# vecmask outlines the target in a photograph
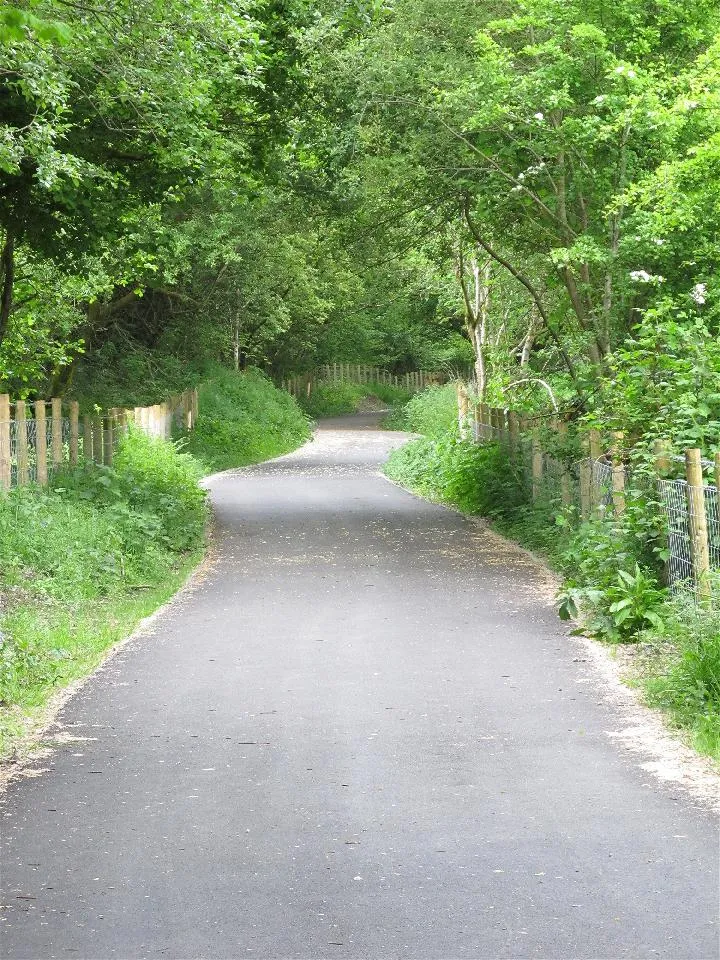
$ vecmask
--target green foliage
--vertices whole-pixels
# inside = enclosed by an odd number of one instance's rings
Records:
[[[227,371],[203,386],[200,392],[199,409],[200,413],[195,429],[186,438],[187,450],[201,461],[210,471],[218,471],[254,463],[284,454],[301,445],[310,435],[309,423],[293,398],[288,394],[274,387],[271,381],[258,370],[250,370],[240,374]]]
[[[74,471],[56,475],[49,488],[21,487],[0,498],[0,594],[3,616],[0,625],[0,754],[6,737],[12,741],[25,730],[32,709],[43,705],[56,687],[86,673],[98,663],[107,646],[124,636],[136,623],[175,591],[200,555],[207,513],[204,491],[199,487],[200,465],[173,444],[134,432],[122,439],[113,467],[88,465]]]
[[[410,395],[406,390],[392,385],[375,383],[362,385],[339,381],[335,382],[318,382],[314,387],[310,397],[300,397],[299,403],[308,415],[314,418],[330,417],[355,412],[364,408],[381,408],[384,404],[388,408],[399,407],[407,401]]]
[[[655,578],[636,563],[633,571],[617,570],[614,580],[610,580],[602,589],[598,586],[566,587],[560,598],[559,613],[562,620],[581,619],[585,629],[603,639],[614,641],[637,641],[639,632],[650,624],[662,631],[663,625],[661,606],[666,598],[665,591],[659,588]]]
[[[502,448],[496,444],[479,445],[453,437],[422,437],[393,452],[385,467],[387,475],[392,479],[424,495],[453,504],[466,512],[496,519],[507,518],[527,502],[527,490],[520,472],[514,470]]]
[[[29,585],[32,594],[60,600],[88,599],[161,581],[165,572],[175,566],[178,556],[201,545],[206,517],[205,494],[197,484],[201,474],[199,464],[171,444],[134,431],[122,440],[113,467],[91,466],[56,476],[51,488],[20,487],[0,499],[0,567],[4,584],[12,586]]]
[[[368,390],[358,385],[347,382],[328,383],[318,383],[314,388],[310,397],[300,397],[299,402],[307,414],[313,418],[330,417],[355,412],[363,400],[368,394]]]
[[[720,761],[720,614],[694,606],[675,602],[667,608],[662,634],[649,630],[645,636],[646,643],[653,653],[645,672],[644,685],[648,702],[667,711],[676,725],[689,731],[697,748]]]
[[[397,428],[420,434],[429,437],[439,438],[456,433],[458,428],[458,416],[457,393],[455,385],[451,383],[443,386],[433,386],[414,396],[405,404],[400,415],[396,418]]]

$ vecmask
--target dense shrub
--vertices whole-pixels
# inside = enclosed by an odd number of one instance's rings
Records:
[[[198,486],[201,467],[192,457],[178,451],[175,445],[134,431],[122,439],[113,467],[91,465],[57,476],[49,489],[21,487],[0,498],[0,566],[2,581],[7,585],[23,583],[31,592],[68,600],[106,595],[111,591],[159,581],[178,555],[201,544],[206,516],[205,492]]]
[[[310,397],[301,397],[299,402],[304,410],[314,418],[337,416],[358,411],[369,401],[379,402],[379,406],[386,405],[388,409],[398,407],[407,402],[411,395],[408,391],[392,385],[375,383],[362,385],[344,382],[323,382],[315,386]]]
[[[663,630],[659,633],[650,630],[643,636],[650,648],[655,647],[659,655],[649,658],[648,674],[645,680],[646,697],[650,704],[668,711],[674,723],[690,732],[697,747],[720,761],[720,611],[711,612],[692,603],[677,600],[668,605]]]
[[[430,437],[440,438],[457,433],[458,417],[457,392],[454,383],[441,386],[433,386],[414,396],[406,403],[398,420],[398,425],[403,429]]]
[[[303,409],[313,418],[336,416],[356,411],[361,402],[368,392],[358,385],[346,382],[329,382],[316,384],[310,397],[301,397],[299,401]]]
[[[241,373],[227,372],[204,385],[200,391],[198,420],[195,429],[187,438],[187,450],[203,462],[209,471],[217,471],[258,462],[287,453],[302,444],[310,435],[309,422],[296,402],[289,394],[276,388],[266,376],[256,369]]]
[[[479,445],[450,436],[440,439],[425,437],[412,441],[392,454],[385,467],[387,476],[429,497],[451,503],[470,513],[492,518],[508,517],[520,509],[529,499],[521,472],[512,469],[504,452],[497,444]]]

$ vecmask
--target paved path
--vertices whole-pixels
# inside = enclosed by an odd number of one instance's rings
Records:
[[[77,739],[58,747],[44,774],[12,785],[2,826],[4,899],[0,956],[7,958],[436,958],[713,958],[717,956],[718,836],[714,820],[675,789],[661,785],[605,735],[618,719],[599,696],[587,664],[545,604],[538,573],[528,561],[488,540],[481,528],[444,509],[421,502],[375,475],[376,466],[398,435],[334,430],[290,458],[218,477],[211,483],[218,517],[217,557],[203,578],[145,636],[129,644],[63,711],[63,730]]]

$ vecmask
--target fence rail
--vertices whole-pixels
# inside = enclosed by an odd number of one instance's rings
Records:
[[[118,440],[129,424],[133,424],[150,435],[170,439],[174,430],[192,430],[196,422],[198,407],[198,391],[190,388],[160,404],[147,407],[113,408],[108,411],[82,415],[77,401],[64,402],[61,398],[39,399],[31,404],[21,400],[14,401],[6,394],[0,395],[0,492],[29,483],[46,484],[52,472],[65,465],[74,466],[83,461],[111,465]]]
[[[411,392],[419,392],[432,385],[447,383],[451,378],[447,373],[435,371],[416,371],[398,375],[382,368],[367,365],[344,363],[324,364],[312,372],[284,379],[280,383],[280,387],[296,397],[303,396],[310,397],[317,385],[329,383],[349,383],[359,385],[386,385],[401,388]]]
[[[461,383],[458,387],[459,420],[461,435],[479,442],[495,441],[507,446],[510,455],[523,472],[534,502],[544,502],[559,510],[572,506],[579,521],[618,517],[626,510],[626,490],[630,476],[623,436],[619,432],[606,437],[591,429],[583,438],[586,456],[572,463],[561,461],[542,447],[548,426],[562,437],[568,427],[559,420],[533,419],[511,410],[492,408],[485,404],[471,402],[469,390]],[[712,459],[704,458],[699,449],[686,450],[682,457],[674,455],[669,442],[657,441],[653,452],[657,501],[665,516],[668,548],[667,583],[675,591],[689,591],[702,601],[720,597],[720,451]],[[671,477],[672,472],[677,473],[681,464],[683,476]],[[706,477],[707,472],[714,474],[712,484]]]

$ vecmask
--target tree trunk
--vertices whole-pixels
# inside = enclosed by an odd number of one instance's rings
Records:
[[[555,343],[576,389],[581,409],[585,409],[585,401],[579,379],[573,362],[564,343],[546,311],[541,298],[538,292],[530,280],[508,260],[497,252],[479,233],[470,214],[469,198],[467,194],[463,199],[463,214],[470,233],[481,248],[496,262],[505,268],[526,289],[535,305],[545,327]]]
[[[475,349],[476,359],[475,367],[478,387],[478,394],[480,402],[486,401],[488,382],[487,373],[486,352],[490,298],[490,282],[491,272],[490,263],[488,259],[481,268],[477,261],[473,261],[473,276],[475,292],[473,318],[473,341]]]
[[[239,319],[236,319],[234,324],[233,333],[233,352],[234,368],[237,373],[240,368],[240,345],[239,336],[240,328]]]
[[[530,319],[527,332],[523,342],[520,361],[520,367],[525,368],[529,366],[531,353],[534,342],[536,325],[537,321],[536,310],[533,306],[530,312]]]

